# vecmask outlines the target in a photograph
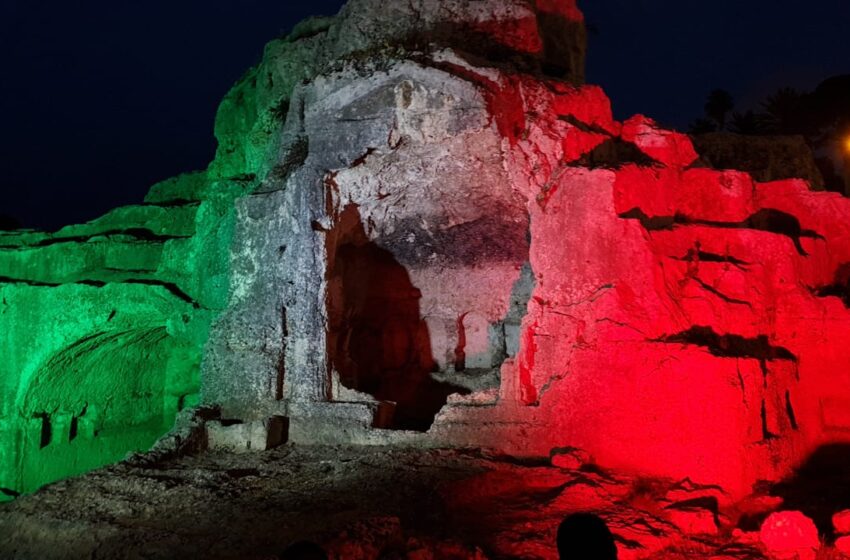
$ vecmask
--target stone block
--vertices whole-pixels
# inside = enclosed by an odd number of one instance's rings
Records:
[[[235,453],[265,451],[279,446],[287,441],[288,431],[288,419],[278,416],[267,419],[249,422],[219,421],[212,421],[207,424],[207,434],[210,449],[231,451]]]

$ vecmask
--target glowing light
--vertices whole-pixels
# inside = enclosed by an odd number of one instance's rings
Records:
[[[849,155],[850,153],[850,135],[849,135],[845,137],[844,144],[844,149]]]

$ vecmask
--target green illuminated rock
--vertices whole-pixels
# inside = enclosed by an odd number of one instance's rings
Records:
[[[441,140],[478,130],[483,151],[497,149],[482,95],[463,75],[464,63],[449,51],[458,47],[473,58],[507,60],[524,70],[582,81],[584,29],[572,2],[563,2],[563,13],[544,10],[529,0],[487,0],[471,4],[461,0],[431,0],[417,4],[351,0],[335,18],[312,19],[267,45],[261,63],[247,72],[222,101],[214,123],[219,150],[207,170],[168,179],[152,187],[143,203],[115,210],[87,224],[70,226],[56,232],[0,231],[0,429],[0,499],[32,491],[50,482],[122,459],[130,452],[146,450],[171,428],[178,412],[200,403],[218,406],[225,416],[256,421],[276,415],[311,417],[327,413],[333,392],[344,390],[334,379],[328,359],[326,281],[330,217],[326,192],[335,171],[356,167],[379,145],[390,156],[416,128],[414,147],[399,153],[416,161],[432,157],[417,145],[450,144]],[[373,402],[352,390],[355,403],[337,408],[370,428]],[[501,163],[490,159],[475,185],[501,181]],[[466,201],[462,219],[474,223],[486,207]],[[422,122],[419,109],[446,111],[449,121]],[[422,222],[415,214],[403,216],[410,224]]]
[[[147,450],[172,427],[177,412],[199,404],[203,355],[214,319],[229,305],[231,282],[230,250],[236,223],[236,201],[257,189],[259,168],[284,123],[286,102],[295,84],[313,72],[309,62],[315,57],[313,42],[295,37],[272,43],[262,64],[248,73],[223,102],[215,125],[221,146],[209,170],[174,177],[153,186],[143,204],[116,209],[90,223],[68,226],[54,233],[0,230],[0,370],[0,501],[34,490],[47,483],[123,459],[128,453]],[[327,28],[327,23],[314,23],[295,32],[311,36]],[[253,76],[264,71],[269,85],[268,90],[257,87]]]
[[[54,233],[22,231],[0,233],[0,347],[3,357],[0,368],[0,500],[37,489],[43,484],[123,459],[129,452],[146,450],[171,427],[178,411],[198,404],[202,355],[213,317],[227,304],[229,279],[229,249],[234,225],[234,199],[249,190],[252,184],[238,180],[209,183],[202,173],[171,180],[174,185],[193,185],[203,195],[121,208],[87,224],[66,227]],[[164,187],[152,189],[152,195],[166,192]]]

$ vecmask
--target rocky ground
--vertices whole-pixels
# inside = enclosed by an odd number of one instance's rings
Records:
[[[620,558],[764,558],[757,531],[752,533],[769,511],[779,509],[782,499],[765,495],[732,507],[721,490],[690,483],[632,478],[584,464],[580,453],[566,451],[545,462],[525,461],[478,452],[352,447],[306,447],[289,445],[261,454],[207,453],[151,465],[139,460],[106,468],[77,479],[60,482],[0,508],[0,557],[11,559],[225,558],[240,559],[274,559],[291,542],[306,538],[321,543],[335,559],[412,558],[510,558],[555,559],[554,532],[564,515],[581,510],[596,513],[608,522],[620,548]],[[824,549],[818,558],[840,557],[832,549]]]

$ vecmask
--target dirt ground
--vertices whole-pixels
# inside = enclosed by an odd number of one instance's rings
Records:
[[[556,558],[554,531],[568,513],[591,512],[606,520],[614,535],[622,558],[761,558],[754,533],[734,529],[777,503],[775,498],[754,499],[746,512],[728,504],[721,490],[681,481],[636,479],[583,464],[570,454],[539,462],[489,455],[485,452],[363,447],[308,447],[289,445],[260,454],[205,453],[152,464],[139,461],[112,466],[76,479],[60,482],[0,507],[0,559],[164,559],[181,558],[274,560],[288,544],[305,538],[320,543],[333,559]]]

